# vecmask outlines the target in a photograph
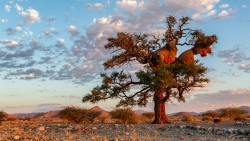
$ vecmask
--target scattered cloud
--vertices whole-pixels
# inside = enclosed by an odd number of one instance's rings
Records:
[[[17,43],[19,42],[8,40],[0,40],[0,43],[5,44],[7,48],[12,49],[16,48],[19,44]]]
[[[59,47],[63,47],[65,44],[65,40],[60,38],[57,38],[57,42],[56,42],[55,46],[61,48]]]
[[[221,8],[228,8],[229,6],[230,5],[226,3],[219,6]]]
[[[14,6],[18,12],[23,11],[23,7],[19,6],[21,5],[15,4],[15,6]]]
[[[69,33],[73,36],[77,36],[79,33],[76,27],[71,25],[67,27],[67,29],[68,33]]]
[[[243,63],[239,65],[239,69],[242,70],[247,73],[250,73],[250,62],[246,62],[248,63]]]
[[[26,12],[23,11],[19,13],[24,19],[24,23],[28,24],[32,24],[36,22],[40,22],[40,19],[39,12],[34,9],[30,8],[31,9],[27,9]]]
[[[3,23],[7,23],[8,21],[8,19],[2,19],[1,22]]]
[[[4,8],[7,12],[10,12],[11,6],[7,5],[5,5]]]
[[[126,14],[131,15],[135,14],[135,11],[140,8],[142,8],[143,4],[144,6],[144,1],[140,0],[138,0],[138,2],[135,0],[120,0],[122,1],[117,1],[116,3],[117,7],[121,8]]]
[[[57,16],[50,16],[46,18],[47,22],[55,22],[57,18],[55,17]]]
[[[247,5],[243,5],[242,8],[248,8],[248,6]]]
[[[105,7],[100,3],[96,3],[93,5],[89,3],[85,5],[84,8],[84,9],[91,10],[101,10]]]
[[[235,14],[235,10],[234,12],[230,7],[230,9],[221,11],[217,16],[216,19],[221,20],[221,19],[225,19],[225,18],[233,16]]]
[[[52,35],[56,35],[59,34],[56,30],[55,28],[48,28],[50,29],[45,29],[42,34],[46,37],[52,37]]]

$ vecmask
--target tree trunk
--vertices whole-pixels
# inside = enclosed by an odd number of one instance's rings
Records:
[[[165,101],[163,99],[164,95],[163,97],[163,91],[159,90],[160,91],[156,91],[154,95],[154,99],[155,107],[154,106],[155,117],[154,122],[153,120],[152,124],[162,124],[169,123],[168,119],[166,115],[165,105]]]

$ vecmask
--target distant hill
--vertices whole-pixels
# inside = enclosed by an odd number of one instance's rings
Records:
[[[40,113],[17,113],[13,114],[9,114],[18,118],[30,118],[35,116],[39,114],[42,114]]]
[[[34,118],[58,118],[59,116],[59,112],[62,110],[57,110],[53,111],[50,111],[45,113],[41,113],[34,116]]]
[[[196,115],[194,116],[199,115],[200,115],[200,113],[192,112],[178,112],[176,113],[168,114],[168,116],[178,116],[191,115]]]
[[[140,115],[146,112],[148,112],[140,109],[138,109],[133,111],[138,115]]]
[[[3,112],[4,115],[8,118],[18,118],[14,116],[6,113],[7,112]]]
[[[250,114],[250,106],[242,106],[238,108],[248,111],[248,114]]]
[[[105,110],[104,110],[98,106],[95,106],[90,109],[91,110],[96,111],[100,111],[101,113],[100,117],[101,116],[109,116],[109,112]]]

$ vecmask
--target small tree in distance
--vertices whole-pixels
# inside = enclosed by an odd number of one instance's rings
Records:
[[[154,112],[145,112],[141,115],[147,118],[149,120],[150,120],[155,116]]]
[[[128,124],[126,123],[130,120],[133,121],[133,119],[134,119],[136,115],[134,111],[130,108],[117,108],[119,109],[115,109],[111,111],[110,112],[111,117],[115,119],[120,119],[123,123],[124,124]]]
[[[2,109],[0,112],[0,121],[2,121],[5,117],[6,119],[6,116],[3,111]]]
[[[96,118],[99,116],[100,116],[101,112],[100,111],[88,110],[86,114],[88,121],[90,121],[92,124],[95,119]]]
[[[224,117],[230,120],[234,120],[235,118],[243,115],[248,113],[247,111],[234,106],[230,107],[222,108],[218,110],[220,114],[221,117]]]
[[[79,123],[84,122],[82,121],[86,120],[86,115],[88,111],[87,109],[73,106],[68,106],[66,107],[62,110],[59,112],[59,117],[63,119],[66,119],[72,122]]]
[[[143,69],[132,73],[120,69],[120,71],[113,71],[110,75],[106,73],[101,73],[102,83],[100,86],[96,86],[91,92],[83,97],[82,102],[87,102],[96,103],[102,100],[111,99],[120,99],[120,102],[115,106],[120,107],[133,106],[137,105],[141,107],[146,106],[149,100],[153,98],[154,104],[154,108],[155,118],[153,122],[155,124],[169,123],[166,113],[165,107],[167,102],[170,102],[175,99],[185,102],[184,93],[191,91],[193,87],[203,87],[203,84],[208,83],[209,79],[205,77],[207,69],[203,64],[198,61],[194,60],[194,55],[199,54],[203,57],[212,53],[211,45],[217,41],[217,35],[208,36],[203,33],[202,30],[194,30],[188,27],[187,26],[191,19],[188,17],[183,17],[178,20],[172,16],[167,16],[166,21],[167,26],[165,34],[160,39],[160,36],[149,34],[143,34],[120,32],[114,37],[108,38],[108,43],[104,47],[110,50],[113,56],[104,63],[105,70],[106,69],[114,70],[122,66],[129,65],[135,62],[139,63],[145,67]],[[185,51],[177,58],[177,46],[192,46],[192,48]],[[133,92],[130,91],[132,88]]]
[[[208,116],[213,118],[213,119],[220,116],[220,114],[218,112],[214,111],[209,111],[211,112],[207,112],[201,115],[204,116]]]

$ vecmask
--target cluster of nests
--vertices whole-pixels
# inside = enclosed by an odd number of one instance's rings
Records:
[[[198,38],[195,43],[193,48],[189,49],[185,51],[177,58],[176,57],[178,49],[177,50],[176,44],[175,44],[172,42],[168,43],[166,46],[155,51],[152,55],[152,60],[151,60],[154,66],[155,66],[160,62],[158,61],[162,61],[167,64],[175,63],[179,63],[186,64],[194,61],[194,55],[200,54],[202,58],[203,57],[207,56],[207,54],[212,54],[212,50],[210,46],[215,42],[217,41],[217,37],[213,35],[214,36],[203,36]]]

